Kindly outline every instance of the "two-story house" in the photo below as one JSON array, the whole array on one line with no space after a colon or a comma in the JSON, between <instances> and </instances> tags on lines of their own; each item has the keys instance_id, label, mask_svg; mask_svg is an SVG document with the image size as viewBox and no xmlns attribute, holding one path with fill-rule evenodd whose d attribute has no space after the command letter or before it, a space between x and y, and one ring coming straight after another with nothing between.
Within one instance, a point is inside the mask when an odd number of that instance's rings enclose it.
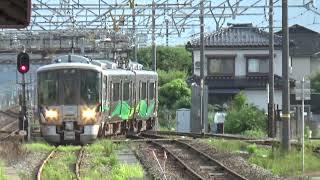
<instances>
[{"instance_id":1,"label":"two-story house","mask_svg":"<svg viewBox=\"0 0 320 180\"><path fill-rule=\"evenodd\" d=\"M241 90L245 92L249 102L254 104L266 111L267 109L268 96L267 89L269 66L269 36L268 32L263 31L255 27L251 24L232 24L227 27L213 33L206 35L204 40L205 46L205 58L203 67L204 69L205 81L209 91L208 100L210 104L223 104L229 100L237 93ZM278 104L281 108L282 102L281 83L280 81L282 73L282 39L279 35L274 35L275 48L274 55L275 93L274 99L276 104ZM193 65L193 75L196 80L200 75L200 43L199 39L196 39L187 43L186 48L192 53Z\"/></svg>"},{"instance_id":2,"label":"two-story house","mask_svg":"<svg viewBox=\"0 0 320 180\"><path fill-rule=\"evenodd\" d=\"M291 69L290 77L296 80L302 80L303 77L307 78L311 76L316 72L320 70L320 33L319 33L300 25L296 24L288 28L289 29L290 47ZM282 31L280 31L275 34L282 35Z\"/></svg>"},{"instance_id":3,"label":"two-story house","mask_svg":"<svg viewBox=\"0 0 320 180\"><path fill-rule=\"evenodd\" d=\"M296 24L289 28L290 48L291 70L290 77L295 80L300 81L304 77L307 79L312 76L318 71L320 71L320 33L314 31L305 27ZM305 111L308 114L305 119L306 123L313 132L312 135L314 137L320 137L320 93L312 91L311 100L305 102ZM296 101L294 91L292 92L290 100L293 111L295 109L301 112L301 101ZM275 34L281 35L283 33L280 31ZM301 117L301 113L297 113L300 117Z\"/></svg>"}]
</instances>

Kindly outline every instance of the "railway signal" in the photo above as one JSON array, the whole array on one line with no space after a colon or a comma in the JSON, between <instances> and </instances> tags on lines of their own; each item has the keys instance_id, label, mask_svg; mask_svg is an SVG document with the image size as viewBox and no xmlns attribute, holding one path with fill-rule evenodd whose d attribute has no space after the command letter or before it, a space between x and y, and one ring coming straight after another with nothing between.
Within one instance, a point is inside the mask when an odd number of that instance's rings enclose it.
<instances>
[{"instance_id":1,"label":"railway signal","mask_svg":"<svg viewBox=\"0 0 320 180\"><path fill-rule=\"evenodd\" d=\"M24 74L28 72L29 70L29 55L26 53L22 52L18 54L17 59L17 68L18 72L21 72L19 73Z\"/></svg>"}]
</instances>

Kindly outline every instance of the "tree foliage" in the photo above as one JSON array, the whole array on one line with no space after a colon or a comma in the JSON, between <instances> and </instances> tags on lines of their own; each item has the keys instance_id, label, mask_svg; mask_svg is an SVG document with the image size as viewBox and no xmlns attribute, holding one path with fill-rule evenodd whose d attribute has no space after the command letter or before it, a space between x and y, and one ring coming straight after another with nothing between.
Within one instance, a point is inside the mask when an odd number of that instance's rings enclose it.
<instances>
[{"instance_id":1,"label":"tree foliage","mask_svg":"<svg viewBox=\"0 0 320 180\"><path fill-rule=\"evenodd\" d=\"M311 88L317 92L320 92L320 71L318 71L310 78L311 84Z\"/></svg>"},{"instance_id":2,"label":"tree foliage","mask_svg":"<svg viewBox=\"0 0 320 180\"><path fill-rule=\"evenodd\" d=\"M156 51L157 55L156 54L157 62L157 69L159 69L167 71L167 72L175 70L181 71L185 71L191 73L192 63L191 53L187 51L186 51L184 47L174 47L158 46ZM152 51L152 47L149 47L145 48L139 49L138 54L138 62L144 65L144 67L151 69L152 63L152 57L151 55Z\"/></svg>"},{"instance_id":3,"label":"tree foliage","mask_svg":"<svg viewBox=\"0 0 320 180\"><path fill-rule=\"evenodd\" d=\"M174 70L168 72L164 70L159 70L157 71L159 78L159 86L161 86L169 82L170 82L175 79L182 79L186 80L187 78L187 72L182 71Z\"/></svg>"},{"instance_id":4,"label":"tree foliage","mask_svg":"<svg viewBox=\"0 0 320 180\"><path fill-rule=\"evenodd\" d=\"M175 79L170 82L165 84L161 87L160 86L159 95L159 102L160 106L164 106L170 109L175 109L184 107L186 108L190 107L191 97L191 91L184 79Z\"/></svg>"},{"instance_id":5,"label":"tree foliage","mask_svg":"<svg viewBox=\"0 0 320 180\"><path fill-rule=\"evenodd\" d=\"M228 133L242 133L247 130L260 130L265 131L266 127L266 116L263 111L258 108L252 104L248 104L245 94L242 91L235 96L234 100L231 105L231 106L228 107L225 122L225 131Z\"/></svg>"}]
</instances>

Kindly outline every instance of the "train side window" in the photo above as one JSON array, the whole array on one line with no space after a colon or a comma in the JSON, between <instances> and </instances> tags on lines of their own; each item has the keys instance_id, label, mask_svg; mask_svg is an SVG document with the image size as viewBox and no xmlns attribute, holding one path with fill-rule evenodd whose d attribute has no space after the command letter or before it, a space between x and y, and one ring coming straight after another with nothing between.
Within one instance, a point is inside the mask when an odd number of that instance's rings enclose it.
<instances>
[{"instance_id":1,"label":"train side window","mask_svg":"<svg viewBox=\"0 0 320 180\"><path fill-rule=\"evenodd\" d=\"M123 82L123 99L124 101L129 100L130 96L129 94L130 90L129 82L125 82L124 84Z\"/></svg>"},{"instance_id":2,"label":"train side window","mask_svg":"<svg viewBox=\"0 0 320 180\"><path fill-rule=\"evenodd\" d=\"M149 99L152 100L154 99L155 89L154 83L149 83Z\"/></svg>"},{"instance_id":3,"label":"train side window","mask_svg":"<svg viewBox=\"0 0 320 180\"><path fill-rule=\"evenodd\" d=\"M147 88L146 90L147 86L147 83L146 82L142 82L141 93L142 91L141 95L141 99L146 99L147 97Z\"/></svg>"},{"instance_id":4,"label":"train side window","mask_svg":"<svg viewBox=\"0 0 320 180\"><path fill-rule=\"evenodd\" d=\"M113 101L117 101L120 100L120 83L113 83Z\"/></svg>"}]
</instances>

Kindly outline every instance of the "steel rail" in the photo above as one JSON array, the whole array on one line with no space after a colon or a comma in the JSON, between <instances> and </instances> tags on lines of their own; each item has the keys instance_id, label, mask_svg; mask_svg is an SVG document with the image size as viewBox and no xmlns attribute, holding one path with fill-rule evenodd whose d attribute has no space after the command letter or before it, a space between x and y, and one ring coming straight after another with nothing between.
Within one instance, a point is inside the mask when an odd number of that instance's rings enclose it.
<instances>
[{"instance_id":1,"label":"steel rail","mask_svg":"<svg viewBox=\"0 0 320 180\"><path fill-rule=\"evenodd\" d=\"M37 180L41 180L41 176L43 169L45 165L48 161L51 157L52 158L55 153L57 149L58 148L56 148L52 150L48 155L42 162L38 169L36 176L36 178Z\"/></svg>"},{"instance_id":2,"label":"steel rail","mask_svg":"<svg viewBox=\"0 0 320 180\"><path fill-rule=\"evenodd\" d=\"M195 148L189 144L178 140L174 140L173 142L183 146L191 150L201 156L207 159L212 162L213 162L224 169L225 170L235 178L238 179L246 180L248 179L239 174L229 168L225 166L220 162L219 161L212 158L210 156L203 152Z\"/></svg>"},{"instance_id":3,"label":"steel rail","mask_svg":"<svg viewBox=\"0 0 320 180\"><path fill-rule=\"evenodd\" d=\"M0 142L7 140L8 138L16 134L19 130L15 130L10 132L9 133L9 134L0 139Z\"/></svg>"},{"instance_id":4,"label":"steel rail","mask_svg":"<svg viewBox=\"0 0 320 180\"><path fill-rule=\"evenodd\" d=\"M201 176L191 168L185 163L177 156L171 151L154 140L149 142L154 145L167 152L169 156L170 157L177 162L179 166L181 166L182 169L192 177L193 177L193 179L205 180L206 179Z\"/></svg>"},{"instance_id":5,"label":"steel rail","mask_svg":"<svg viewBox=\"0 0 320 180\"><path fill-rule=\"evenodd\" d=\"M83 145L79 151L78 155L77 156L77 161L75 167L75 171L77 180L81 180L80 172L80 168L82 161L82 160L84 153L84 147Z\"/></svg>"}]
</instances>

